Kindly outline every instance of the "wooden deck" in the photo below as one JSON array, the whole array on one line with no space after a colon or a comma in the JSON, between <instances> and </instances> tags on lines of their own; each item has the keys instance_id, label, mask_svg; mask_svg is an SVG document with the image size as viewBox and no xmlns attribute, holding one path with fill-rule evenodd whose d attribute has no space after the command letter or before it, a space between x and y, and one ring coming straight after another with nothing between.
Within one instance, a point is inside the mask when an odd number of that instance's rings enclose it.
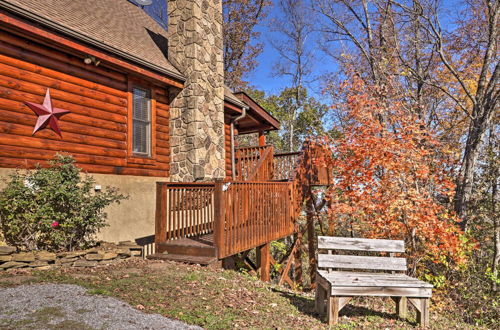
<instances>
[{"instance_id":1,"label":"wooden deck","mask_svg":"<svg viewBox=\"0 0 500 330\"><path fill-rule=\"evenodd\" d=\"M327 182L327 176L320 174L320 181L316 177L311 180L310 173L326 174L323 170L314 172L310 170L316 156L307 151L274 155L272 146L262 146L241 148L237 149L236 180L229 180L210 182L180 183L157 182L156 228L155 233L156 253L148 258L195 263L207 265L256 248L258 259L263 263L261 275L264 280L269 277L270 254L270 242L292 235L296 229L296 220L302 211L305 193L310 185Z\"/></svg>"}]
</instances>

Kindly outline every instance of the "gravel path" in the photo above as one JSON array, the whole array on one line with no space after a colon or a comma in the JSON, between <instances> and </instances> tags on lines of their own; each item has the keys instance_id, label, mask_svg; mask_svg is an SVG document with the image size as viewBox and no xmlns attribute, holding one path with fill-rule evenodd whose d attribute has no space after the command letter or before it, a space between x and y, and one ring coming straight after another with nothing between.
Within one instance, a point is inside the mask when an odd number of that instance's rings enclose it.
<instances>
[{"instance_id":1,"label":"gravel path","mask_svg":"<svg viewBox=\"0 0 500 330\"><path fill-rule=\"evenodd\" d=\"M23 285L10 288L0 289L0 329L125 329L201 329L201 328L193 326L155 314L148 314L135 309L122 301L114 298L97 295L88 294L84 288L75 285L59 284L44 284L42 285Z\"/></svg>"}]
</instances>

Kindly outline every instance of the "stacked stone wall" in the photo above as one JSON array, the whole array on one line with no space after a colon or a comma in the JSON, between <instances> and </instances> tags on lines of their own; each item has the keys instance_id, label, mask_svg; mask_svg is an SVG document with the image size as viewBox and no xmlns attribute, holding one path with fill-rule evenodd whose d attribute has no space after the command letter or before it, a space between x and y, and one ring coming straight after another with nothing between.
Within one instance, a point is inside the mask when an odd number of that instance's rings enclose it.
<instances>
[{"instance_id":1,"label":"stacked stone wall","mask_svg":"<svg viewBox=\"0 0 500 330\"><path fill-rule=\"evenodd\" d=\"M40 270L45 270L70 267L96 267L110 264L134 257L140 257L142 254L142 247L132 242L122 242L118 244L101 243L98 247L86 250L55 253L45 251L23 252L17 252L15 247L7 246L0 246L0 271L5 270L23 268L30 268Z\"/></svg>"}]
</instances>

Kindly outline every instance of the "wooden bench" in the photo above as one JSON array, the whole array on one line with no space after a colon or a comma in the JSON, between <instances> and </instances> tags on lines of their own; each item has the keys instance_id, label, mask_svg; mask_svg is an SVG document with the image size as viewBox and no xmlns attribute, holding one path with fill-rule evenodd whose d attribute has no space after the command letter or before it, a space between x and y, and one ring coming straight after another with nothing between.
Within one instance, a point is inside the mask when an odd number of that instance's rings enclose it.
<instances>
[{"instance_id":1,"label":"wooden bench","mask_svg":"<svg viewBox=\"0 0 500 330\"><path fill-rule=\"evenodd\" d=\"M339 312L354 296L381 296L391 297L396 303L396 311L400 318L406 318L407 312L407 300L417 309L417 319L421 325L425 327L429 325L429 305L433 286L403 273L407 271L406 259L393 257L394 253L405 253L404 241L392 240L348 238L322 236L318 238L318 270L316 276L317 285L316 296L316 309L319 314L325 313L326 304L326 317L328 324L337 324ZM390 253L387 257L379 256L335 255L331 250L350 251L381 252ZM320 253L321 249L328 253Z\"/></svg>"}]
</instances>

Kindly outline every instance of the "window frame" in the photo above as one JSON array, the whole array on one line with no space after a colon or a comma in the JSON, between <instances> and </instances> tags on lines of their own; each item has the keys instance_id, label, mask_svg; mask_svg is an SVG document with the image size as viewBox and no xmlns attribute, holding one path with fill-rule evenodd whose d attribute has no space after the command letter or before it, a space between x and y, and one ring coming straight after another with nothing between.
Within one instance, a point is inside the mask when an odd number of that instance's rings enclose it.
<instances>
[{"instance_id":1,"label":"window frame","mask_svg":"<svg viewBox=\"0 0 500 330\"><path fill-rule=\"evenodd\" d=\"M131 163L149 165L155 165L156 153L156 106L155 89L153 85L133 78L128 78L128 94L127 98L128 103L127 130L127 162ZM138 153L133 151L133 124L134 120L133 115L133 89L135 88L144 90L148 90L150 94L150 126L149 154L143 153Z\"/></svg>"}]
</instances>

